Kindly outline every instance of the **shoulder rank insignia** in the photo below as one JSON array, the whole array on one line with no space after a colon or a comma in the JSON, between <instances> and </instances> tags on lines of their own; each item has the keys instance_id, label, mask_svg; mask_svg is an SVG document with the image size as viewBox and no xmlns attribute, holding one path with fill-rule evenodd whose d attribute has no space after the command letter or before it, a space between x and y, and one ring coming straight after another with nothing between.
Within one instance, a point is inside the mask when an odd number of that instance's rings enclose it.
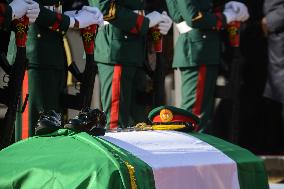
<instances>
[{"instance_id":1,"label":"shoulder rank insignia","mask_svg":"<svg viewBox=\"0 0 284 189\"><path fill-rule=\"evenodd\" d=\"M202 18L203 16L203 14L199 11L197 15L197 17L196 15L193 19L192 17L192 21L195 21Z\"/></svg>"},{"instance_id":2,"label":"shoulder rank insignia","mask_svg":"<svg viewBox=\"0 0 284 189\"><path fill-rule=\"evenodd\" d=\"M116 10L116 8L115 1L111 1L111 3L109 9L109 10L105 16L104 14L104 20L107 21L111 20L115 18Z\"/></svg>"}]
</instances>

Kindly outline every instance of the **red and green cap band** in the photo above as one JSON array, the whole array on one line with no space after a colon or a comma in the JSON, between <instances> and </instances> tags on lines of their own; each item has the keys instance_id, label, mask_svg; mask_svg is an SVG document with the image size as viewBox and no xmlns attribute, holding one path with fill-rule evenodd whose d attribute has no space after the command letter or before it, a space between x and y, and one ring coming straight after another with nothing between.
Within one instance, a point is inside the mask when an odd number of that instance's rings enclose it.
<instances>
[{"instance_id":1,"label":"red and green cap band","mask_svg":"<svg viewBox=\"0 0 284 189\"><path fill-rule=\"evenodd\" d=\"M154 109L149 113L148 117L151 122L156 123L183 123L188 122L192 123L197 124L199 123L199 119L197 116L190 112L173 106L161 106Z\"/></svg>"}]
</instances>

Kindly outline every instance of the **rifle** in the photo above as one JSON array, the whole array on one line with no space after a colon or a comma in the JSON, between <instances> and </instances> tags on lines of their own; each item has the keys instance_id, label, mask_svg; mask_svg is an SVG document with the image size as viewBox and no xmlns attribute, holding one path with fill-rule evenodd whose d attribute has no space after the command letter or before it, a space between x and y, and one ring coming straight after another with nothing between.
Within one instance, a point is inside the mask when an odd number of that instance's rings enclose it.
<instances>
[{"instance_id":1,"label":"rifle","mask_svg":"<svg viewBox=\"0 0 284 189\"><path fill-rule=\"evenodd\" d=\"M9 63L6 57L5 53L1 53L0 56L0 66L5 73L5 74L10 75L11 73L11 67L12 67ZM0 88L0 103L5 104L7 106L8 106L9 98L7 94L7 87L5 86L2 88Z\"/></svg>"},{"instance_id":2,"label":"rifle","mask_svg":"<svg viewBox=\"0 0 284 189\"><path fill-rule=\"evenodd\" d=\"M231 63L231 72L230 76L231 86L231 94L232 110L231 114L230 131L231 135L230 137L232 142L236 144L238 144L239 137L240 113L240 100L241 78L241 72L243 59L242 54L240 50L240 26L241 22L232 22L228 27L229 39L229 43L232 48L233 59Z\"/></svg>"},{"instance_id":3,"label":"rifle","mask_svg":"<svg viewBox=\"0 0 284 189\"><path fill-rule=\"evenodd\" d=\"M14 125L16 117L16 113L19 112L19 106L20 102L22 85L26 68L27 67L26 48L27 35L29 20L26 16L21 18L14 21L13 25L15 29L15 33L17 49L16 58L14 64L9 67L3 58L2 64L2 68L8 73L9 77L8 86L1 90L2 95L6 97L3 103L7 105L8 108L5 115L4 119L4 123L1 127L1 136L0 149L4 148L11 144L11 141L14 129Z\"/></svg>"},{"instance_id":4,"label":"rifle","mask_svg":"<svg viewBox=\"0 0 284 189\"><path fill-rule=\"evenodd\" d=\"M156 63L155 68L156 69L152 70L151 65L147 62L144 63L144 65L147 75L152 79L153 85L151 93L152 97L152 103L151 101L152 108L154 108L160 106L164 104L165 90L164 79L165 81L165 71L164 73L165 68L163 56L162 51L163 39L161 33L160 33L158 28L152 28L150 32L150 36L151 46L147 48L150 48L155 53L156 57ZM146 94L143 94L144 98L145 98Z\"/></svg>"},{"instance_id":5,"label":"rifle","mask_svg":"<svg viewBox=\"0 0 284 189\"><path fill-rule=\"evenodd\" d=\"M165 82L164 84L165 78L165 67L162 52L157 52L156 55L156 67L154 73L153 85L154 91L153 104L154 108L160 106L164 104L165 98Z\"/></svg>"},{"instance_id":6,"label":"rifle","mask_svg":"<svg viewBox=\"0 0 284 189\"><path fill-rule=\"evenodd\" d=\"M226 99L230 100L230 111L229 134L229 138L231 142L237 144L239 137L240 113L240 100L241 78L241 74L243 58L239 45L240 45L240 34L239 32L240 22L233 22L228 25L225 42L226 46L228 46L227 53L226 61L230 64L228 84L224 86L216 86L216 91L215 96L218 98Z\"/></svg>"},{"instance_id":7,"label":"rifle","mask_svg":"<svg viewBox=\"0 0 284 189\"><path fill-rule=\"evenodd\" d=\"M96 33L97 29L97 25L92 25L86 28L82 29L81 30L81 35L83 40L84 48L86 55L86 62L84 70L83 74L82 72L81 74L74 61L68 67L68 69L80 83L80 91L74 95L70 94L64 94L62 97L62 102L64 107L73 109L80 110L86 107L90 107L92 99L96 73L98 72L98 69L96 63L95 65L94 56L94 40Z\"/></svg>"}]
</instances>

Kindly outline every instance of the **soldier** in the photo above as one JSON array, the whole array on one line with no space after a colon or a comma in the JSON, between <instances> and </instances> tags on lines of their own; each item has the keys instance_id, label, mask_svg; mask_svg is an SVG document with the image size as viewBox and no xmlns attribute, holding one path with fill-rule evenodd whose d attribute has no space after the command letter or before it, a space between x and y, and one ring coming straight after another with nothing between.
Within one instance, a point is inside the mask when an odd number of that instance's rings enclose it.
<instances>
[{"instance_id":1,"label":"soldier","mask_svg":"<svg viewBox=\"0 0 284 189\"><path fill-rule=\"evenodd\" d=\"M6 0L1 0L0 3L0 35L1 39L0 48L1 59L0 61L2 61L1 66L4 61L7 54L11 31L13 27L12 26L12 21L16 19L18 19L24 16L27 16L29 20L29 23L34 23L40 11L38 3L34 1L30 0L17 0L9 1L10 3L9 5ZM1 118L1 130L3 130L3 123ZM1 76L3 74L3 70L1 70L0 72ZM9 87L13 88L16 86L11 86ZM7 133L0 133L5 135ZM1 147L2 145L2 140L1 142ZM2 100L1 103L3 102ZM5 117L6 119L6 114Z\"/></svg>"},{"instance_id":2,"label":"soldier","mask_svg":"<svg viewBox=\"0 0 284 189\"><path fill-rule=\"evenodd\" d=\"M213 1L198 2L189 0L166 0L171 18L177 23L177 27L180 33L181 33L176 43L173 64L173 68L178 68L181 72L181 77L182 87L181 91L182 97L181 108L192 112L201 118L200 126L203 131L209 125L213 108L214 96L214 88L215 88L218 71L218 67L220 56L220 42L219 31L223 29L229 23L233 21L245 21L249 16L246 6L242 3L233 1L227 3L223 11L219 8L213 8Z\"/></svg>"},{"instance_id":3,"label":"soldier","mask_svg":"<svg viewBox=\"0 0 284 189\"><path fill-rule=\"evenodd\" d=\"M90 5L98 6L104 15L104 20L108 21L99 30L96 37L95 60L98 66L99 78L101 82L101 96L102 106L107 115L107 127L114 129L118 127L124 127L133 126L134 123L142 121L146 118L146 111L143 106L137 104L137 92L145 87L145 74L143 68L144 61L146 61L146 40L149 29L159 25L159 23L163 23L161 27L165 35L170 28L172 23L170 18L165 14L161 14L155 11L151 12L146 15L144 9L145 0L138 1L128 0L121 1L89 0Z\"/></svg>"},{"instance_id":4,"label":"soldier","mask_svg":"<svg viewBox=\"0 0 284 189\"><path fill-rule=\"evenodd\" d=\"M6 54L9 41L9 38L11 26L11 22L15 19L17 19L25 15L29 18L29 23L33 23L37 17L39 13L39 8L38 4L34 1L30 0L16 0L12 1L9 5L5 0L1 0L0 3L0 35L2 39L1 40L0 49L0 53L2 53Z\"/></svg>"},{"instance_id":5,"label":"soldier","mask_svg":"<svg viewBox=\"0 0 284 189\"><path fill-rule=\"evenodd\" d=\"M5 0L1 0L0 3L0 29L4 30L8 30L10 29L10 25L12 20L20 18L26 15L29 17L30 23L33 23L37 17L39 13L39 7L37 2L30 0L14 0L8 5Z\"/></svg>"},{"instance_id":6,"label":"soldier","mask_svg":"<svg viewBox=\"0 0 284 189\"><path fill-rule=\"evenodd\" d=\"M33 135L34 129L41 111L47 111L54 110L57 112L62 112L60 104L60 94L64 91L66 70L65 67L65 55L63 41L63 37L68 29L69 28L75 28L77 29L86 27L93 24L97 24L102 22L102 16L99 10L94 7L90 8L93 12L87 11L84 6L80 11L67 12L68 16L62 13L62 1L58 0L52 0L50 1L39 1L40 7L40 13L36 22L29 27L27 46L27 56L29 61L28 66L28 87L29 99L27 107L28 107L28 116L23 116L23 120L18 115L18 123L22 123L22 128L18 128L16 131L16 139L26 138L27 137Z\"/></svg>"}]
</instances>

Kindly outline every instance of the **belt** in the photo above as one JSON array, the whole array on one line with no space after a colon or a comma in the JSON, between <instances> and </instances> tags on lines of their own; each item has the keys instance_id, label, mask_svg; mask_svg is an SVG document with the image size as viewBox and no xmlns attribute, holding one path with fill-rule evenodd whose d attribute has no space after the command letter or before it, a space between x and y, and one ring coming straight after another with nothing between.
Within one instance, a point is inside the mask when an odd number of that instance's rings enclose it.
<instances>
[{"instance_id":1,"label":"belt","mask_svg":"<svg viewBox=\"0 0 284 189\"><path fill-rule=\"evenodd\" d=\"M187 25L186 21L182 21L184 22L181 22L177 24L176 23L177 30L178 28L179 33L181 33L181 34L189 32L189 31L193 29L191 27Z\"/></svg>"},{"instance_id":2,"label":"belt","mask_svg":"<svg viewBox=\"0 0 284 189\"><path fill-rule=\"evenodd\" d=\"M145 11L143 10L133 10L133 12L139 15L145 16ZM108 21L104 21L104 25L108 25L110 23Z\"/></svg>"},{"instance_id":3,"label":"belt","mask_svg":"<svg viewBox=\"0 0 284 189\"><path fill-rule=\"evenodd\" d=\"M49 10L50 10L54 12L62 14L62 5L54 5L50 6L43 6Z\"/></svg>"}]
</instances>

